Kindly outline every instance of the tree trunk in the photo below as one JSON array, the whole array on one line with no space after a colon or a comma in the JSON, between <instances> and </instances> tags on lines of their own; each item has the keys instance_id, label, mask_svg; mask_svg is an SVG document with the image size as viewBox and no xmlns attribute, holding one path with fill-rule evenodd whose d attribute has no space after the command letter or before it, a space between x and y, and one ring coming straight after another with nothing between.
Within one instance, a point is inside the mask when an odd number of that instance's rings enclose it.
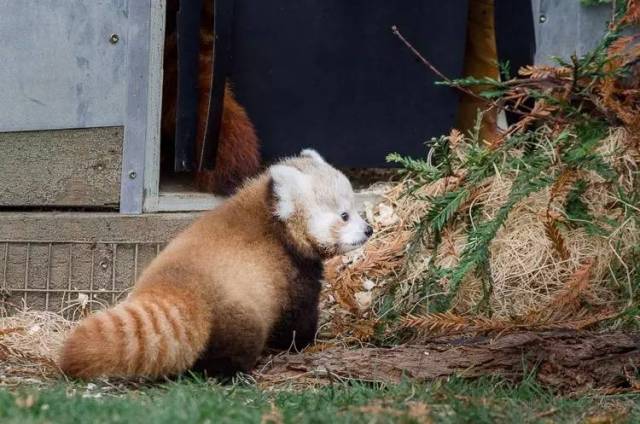
<instances>
[{"instance_id":1,"label":"tree trunk","mask_svg":"<svg viewBox=\"0 0 640 424\"><path fill-rule=\"evenodd\" d=\"M562 392L573 392L592 388L614 390L629 388L640 388L638 381L640 365L640 334L619 332L602 334L580 333L568 331L555 331L542 333L526 332L509 334L494 338L482 337L433 342L419 346L402 346L391 348L365 348L352 350L339 347L334 347L316 353L286 354L269 358L259 374L259 380L266 382L292 381L297 378L310 376L324 381L347 379L370 381L399 382L403 376L419 381L425 381L453 375L470 378L488 375L500 375L516 382L526 374L534 372L540 382Z\"/></svg>"}]
</instances>

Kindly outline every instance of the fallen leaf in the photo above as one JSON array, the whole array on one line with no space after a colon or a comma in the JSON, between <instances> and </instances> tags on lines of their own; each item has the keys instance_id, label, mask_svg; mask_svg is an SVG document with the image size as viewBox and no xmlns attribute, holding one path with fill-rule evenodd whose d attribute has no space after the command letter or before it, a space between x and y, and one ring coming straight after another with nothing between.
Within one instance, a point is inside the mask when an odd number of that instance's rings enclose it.
<instances>
[{"instance_id":1,"label":"fallen leaf","mask_svg":"<svg viewBox=\"0 0 640 424\"><path fill-rule=\"evenodd\" d=\"M20 397L16 398L15 402L18 407L23 408L31 408L35 403L35 396L32 394L30 394L25 397Z\"/></svg>"},{"instance_id":2,"label":"fallen leaf","mask_svg":"<svg viewBox=\"0 0 640 424\"><path fill-rule=\"evenodd\" d=\"M355 298L357 305L360 310L364 310L368 309L372 302L372 293L370 292L359 292L355 293Z\"/></svg>"}]
</instances>

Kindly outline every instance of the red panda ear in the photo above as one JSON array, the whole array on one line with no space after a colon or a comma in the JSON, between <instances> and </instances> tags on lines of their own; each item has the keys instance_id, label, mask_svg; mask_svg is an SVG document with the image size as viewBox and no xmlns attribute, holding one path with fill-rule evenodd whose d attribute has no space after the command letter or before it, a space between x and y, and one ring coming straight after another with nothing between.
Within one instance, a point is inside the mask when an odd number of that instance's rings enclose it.
<instances>
[{"instance_id":1,"label":"red panda ear","mask_svg":"<svg viewBox=\"0 0 640 424\"><path fill-rule=\"evenodd\" d=\"M327 162L324 159L316 150L312 149L305 149L301 151L300 156L310 158L319 163L324 164Z\"/></svg>"},{"instance_id":2,"label":"red panda ear","mask_svg":"<svg viewBox=\"0 0 640 424\"><path fill-rule=\"evenodd\" d=\"M289 218L296 211L296 204L304 200L305 195L311 191L309 177L296 168L285 165L272 165L269 171L273 181L273 189L276 200L275 215L284 220Z\"/></svg>"}]
</instances>

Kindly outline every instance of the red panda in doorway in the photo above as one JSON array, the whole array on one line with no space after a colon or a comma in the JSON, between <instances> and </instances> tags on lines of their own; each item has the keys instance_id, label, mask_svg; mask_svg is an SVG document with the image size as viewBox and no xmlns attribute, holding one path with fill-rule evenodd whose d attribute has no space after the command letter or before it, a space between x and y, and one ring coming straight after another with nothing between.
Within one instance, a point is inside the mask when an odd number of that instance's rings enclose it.
<instances>
[{"instance_id":1,"label":"red panda in doorway","mask_svg":"<svg viewBox=\"0 0 640 424\"><path fill-rule=\"evenodd\" d=\"M195 172L195 182L198 190L223 195L232 195L244 180L257 174L260 168L259 142L254 127L245 110L236 100L230 85L226 84L215 169L210 171L204 170ZM162 143L164 152L171 151L175 138L176 118L177 72L177 48L176 17L179 5L179 0L167 0L167 21L164 54L164 72L162 118ZM198 71L198 92L196 151L195 155L197 163L201 162L200 154L206 128L206 119L208 114L213 58L213 0L205 0L201 17L200 32L200 47ZM172 166L172 154L161 158L164 168Z\"/></svg>"}]
</instances>

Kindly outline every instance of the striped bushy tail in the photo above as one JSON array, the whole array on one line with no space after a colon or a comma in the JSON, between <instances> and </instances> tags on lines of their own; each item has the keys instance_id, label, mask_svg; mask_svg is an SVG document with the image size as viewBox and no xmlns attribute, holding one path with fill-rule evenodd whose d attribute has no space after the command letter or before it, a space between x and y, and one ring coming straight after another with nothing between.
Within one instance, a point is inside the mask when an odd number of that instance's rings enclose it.
<instances>
[{"instance_id":1,"label":"striped bushy tail","mask_svg":"<svg viewBox=\"0 0 640 424\"><path fill-rule=\"evenodd\" d=\"M191 367L205 347L208 340L208 323L197 313L198 309L189 304L178 296L150 296L140 295L127 300L111 309L93 314L81 322L71 333L63 345L60 360L60 368L67 375L74 378L88 379L101 376L118 377L129 377L140 376L153 378L168 375L176 375Z\"/></svg>"}]
</instances>

